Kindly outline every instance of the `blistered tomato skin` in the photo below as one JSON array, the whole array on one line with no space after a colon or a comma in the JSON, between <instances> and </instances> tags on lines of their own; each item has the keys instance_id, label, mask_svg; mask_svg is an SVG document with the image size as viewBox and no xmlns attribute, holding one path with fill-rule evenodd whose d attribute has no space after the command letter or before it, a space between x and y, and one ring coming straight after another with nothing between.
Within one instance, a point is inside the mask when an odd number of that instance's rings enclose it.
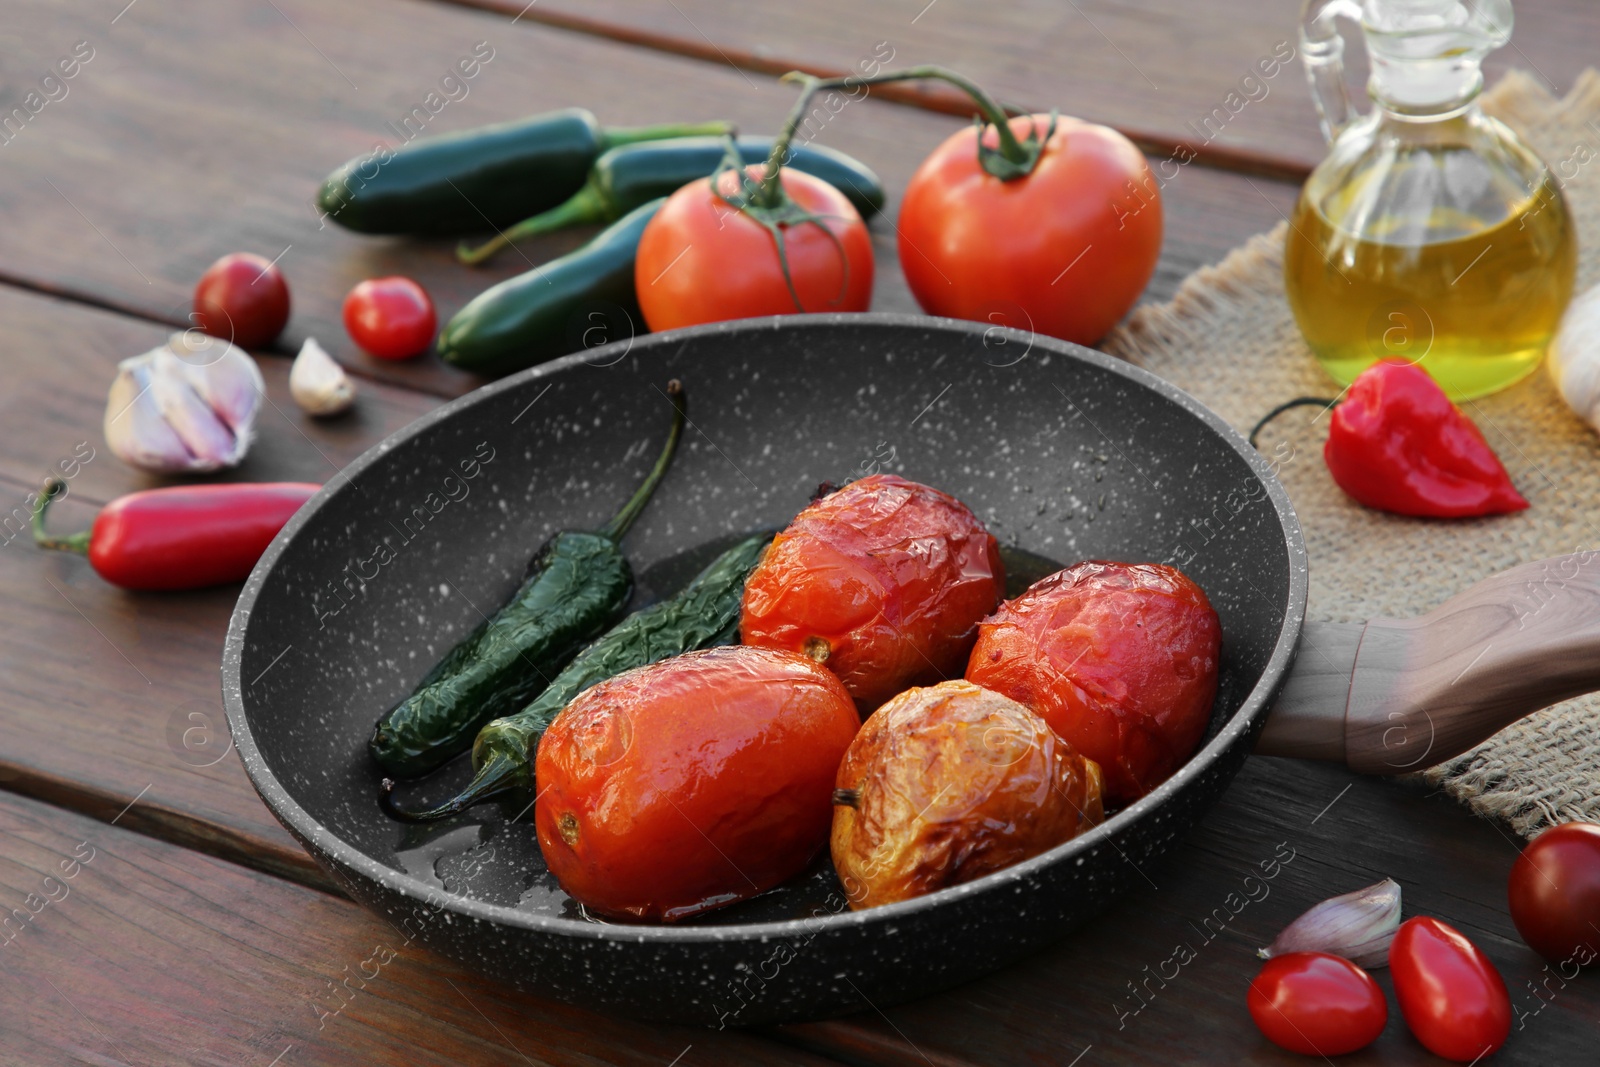
<instances>
[{"instance_id":1,"label":"blistered tomato skin","mask_svg":"<svg viewBox=\"0 0 1600 1067\"><path fill-rule=\"evenodd\" d=\"M1041 580L983 622L966 671L967 680L1015 699L1041 715L1073 748L1102 765L1108 802L1126 803L1151 791L1191 755L1205 731L1217 685L1221 638L1220 622L1203 591L1174 567L1092 561L1075 565Z\"/></svg>"},{"instance_id":2,"label":"blistered tomato skin","mask_svg":"<svg viewBox=\"0 0 1600 1067\"><path fill-rule=\"evenodd\" d=\"M535 830L547 865L565 891L598 915L629 921L673 921L747 898L800 873L827 842L832 815L831 797L836 769L860 724L853 703L838 679L811 659L771 650L730 646L694 652L621 674L584 692L563 710L541 740L534 766L540 790L535 806Z\"/></svg>"},{"instance_id":3,"label":"blistered tomato skin","mask_svg":"<svg viewBox=\"0 0 1600 1067\"><path fill-rule=\"evenodd\" d=\"M1366 1047L1381 1034L1388 1020L1388 1007L1382 990L1366 971L1347 959L1324 953L1290 953L1269 960L1248 988L1247 1005L1255 1024L1268 1039L1289 1051L1305 1055L1337 1056Z\"/></svg>"},{"instance_id":4,"label":"blistered tomato skin","mask_svg":"<svg viewBox=\"0 0 1600 1067\"><path fill-rule=\"evenodd\" d=\"M778 537L747 583L741 617L741 638L746 645L783 649L821 661L842 680L865 715L905 688L959 676L976 634L977 624L994 609L1004 591L1004 572L996 541L966 506L945 493L896 476L879 474L862 478L809 505Z\"/></svg>"},{"instance_id":5,"label":"blistered tomato skin","mask_svg":"<svg viewBox=\"0 0 1600 1067\"><path fill-rule=\"evenodd\" d=\"M969 881L1047 851L1099 823L1102 817L1100 769L1056 737L1044 721L1020 704L966 682L957 680L903 692L880 707L861 728L839 768L831 847L834 864L852 908L861 909L907 899Z\"/></svg>"},{"instance_id":6,"label":"blistered tomato skin","mask_svg":"<svg viewBox=\"0 0 1600 1067\"><path fill-rule=\"evenodd\" d=\"M1469 1064L1491 1054L1504 1044L1511 1030L1512 1012L1505 983L1489 958L1460 932L1434 918L1418 916L1401 924L1388 953L1397 1001L1407 1025L1421 1044L1440 1057Z\"/></svg>"}]
</instances>

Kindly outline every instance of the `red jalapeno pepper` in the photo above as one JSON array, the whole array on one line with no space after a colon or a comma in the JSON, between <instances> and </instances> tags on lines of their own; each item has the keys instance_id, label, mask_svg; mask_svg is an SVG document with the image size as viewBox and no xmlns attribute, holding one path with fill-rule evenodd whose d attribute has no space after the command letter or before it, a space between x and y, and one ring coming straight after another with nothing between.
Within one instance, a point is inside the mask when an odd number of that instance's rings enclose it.
<instances>
[{"instance_id":1,"label":"red jalapeno pepper","mask_svg":"<svg viewBox=\"0 0 1600 1067\"><path fill-rule=\"evenodd\" d=\"M287 520L321 487L310 483L209 484L138 491L114 500L99 512L90 530L59 538L44 532L45 508L66 489L64 483L54 478L47 483L33 510L33 533L39 547L85 553L95 571L107 581L127 589L153 591L192 589L243 581Z\"/></svg>"},{"instance_id":2,"label":"red jalapeno pepper","mask_svg":"<svg viewBox=\"0 0 1600 1067\"><path fill-rule=\"evenodd\" d=\"M1252 444L1266 422L1291 407L1308 404L1334 408L1323 456L1334 481L1357 502L1371 508L1409 516L1460 518L1514 512L1530 507L1481 433L1422 368L1403 359L1385 359L1374 364L1358 375L1341 401L1301 398L1279 406L1262 420L1251 434Z\"/></svg>"}]
</instances>

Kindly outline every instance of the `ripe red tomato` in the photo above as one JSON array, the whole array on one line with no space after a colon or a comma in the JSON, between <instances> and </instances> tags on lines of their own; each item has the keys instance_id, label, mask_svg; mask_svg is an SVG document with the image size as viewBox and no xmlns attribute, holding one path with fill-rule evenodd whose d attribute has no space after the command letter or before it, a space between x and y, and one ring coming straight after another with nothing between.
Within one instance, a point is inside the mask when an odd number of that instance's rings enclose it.
<instances>
[{"instance_id":1,"label":"ripe red tomato","mask_svg":"<svg viewBox=\"0 0 1600 1067\"><path fill-rule=\"evenodd\" d=\"M756 895L803 871L829 838L835 772L860 724L854 705L839 680L807 658L773 650L728 646L678 656L598 683L569 703L541 739L534 767L540 790L535 806L535 831L546 863L564 890L598 914L633 920L676 920Z\"/></svg>"},{"instance_id":2,"label":"ripe red tomato","mask_svg":"<svg viewBox=\"0 0 1600 1067\"><path fill-rule=\"evenodd\" d=\"M965 505L945 493L893 475L875 474L858 480L809 505L780 533L746 583L741 614L742 642L803 654L823 663L842 680L864 714L911 685L927 685L959 675L981 619L994 609L1004 591L1004 570L995 539Z\"/></svg>"},{"instance_id":3,"label":"ripe red tomato","mask_svg":"<svg viewBox=\"0 0 1600 1067\"><path fill-rule=\"evenodd\" d=\"M899 218L899 261L920 307L931 314L991 322L1089 344L1099 339L1132 307L1154 272L1163 239L1160 195L1144 156L1126 137L1107 127L1061 116L1032 173L1006 182L985 171L979 163L975 126L952 135L921 164L906 189ZM1047 114L1012 118L1010 126L1020 140L1036 127L1041 136L1051 120ZM985 144L998 144L998 132L986 126Z\"/></svg>"},{"instance_id":4,"label":"ripe red tomato","mask_svg":"<svg viewBox=\"0 0 1600 1067\"><path fill-rule=\"evenodd\" d=\"M1271 958L1251 983L1247 997L1247 1006L1258 1028L1270 1041L1292 1052L1308 1055L1336 1056L1362 1049L1381 1035L1389 1015L1383 991L1366 971L1347 959L1326 953L1300 952Z\"/></svg>"},{"instance_id":5,"label":"ripe red tomato","mask_svg":"<svg viewBox=\"0 0 1600 1067\"><path fill-rule=\"evenodd\" d=\"M433 341L437 321L434 306L426 291L415 281L402 275L360 281L348 294L343 305L343 319L346 330L361 348L377 358L395 360L410 358L424 352Z\"/></svg>"},{"instance_id":6,"label":"ripe red tomato","mask_svg":"<svg viewBox=\"0 0 1600 1067\"><path fill-rule=\"evenodd\" d=\"M1574 822L1548 828L1526 847L1511 870L1508 893L1511 917L1520 935L1529 946L1552 963L1586 965L1600 956L1600 825Z\"/></svg>"},{"instance_id":7,"label":"ripe red tomato","mask_svg":"<svg viewBox=\"0 0 1600 1067\"><path fill-rule=\"evenodd\" d=\"M875 271L867 227L846 197L820 178L785 168L779 180L792 201L822 218L821 224L803 223L783 226L784 247L795 294L790 293L773 235L759 224L727 204L711 190L710 177L689 183L672 195L643 231L635 263L635 288L647 325L655 331L717 321L778 314L865 311L870 302ZM738 176L729 170L720 176L718 189L730 196L738 190ZM747 168L751 178L759 178L766 168L760 165Z\"/></svg>"},{"instance_id":8,"label":"ripe red tomato","mask_svg":"<svg viewBox=\"0 0 1600 1067\"><path fill-rule=\"evenodd\" d=\"M1512 1021L1511 1005L1503 979L1488 957L1460 932L1435 918L1418 916L1400 925L1389 951L1389 965L1402 1014L1415 1037L1434 1054L1458 1062L1470 1063L1501 1048L1509 1034Z\"/></svg>"},{"instance_id":9,"label":"ripe red tomato","mask_svg":"<svg viewBox=\"0 0 1600 1067\"><path fill-rule=\"evenodd\" d=\"M1190 756L1205 730L1216 690L1221 638L1219 619L1201 588L1170 566L1089 561L1075 565L1039 581L983 622L965 674L968 680L1010 697L1040 714L1073 747L1102 766L1108 800L1127 803L1149 792Z\"/></svg>"},{"instance_id":10,"label":"ripe red tomato","mask_svg":"<svg viewBox=\"0 0 1600 1067\"><path fill-rule=\"evenodd\" d=\"M270 343L281 333L290 316L290 295L285 279L275 264L261 256L250 253L233 253L219 258L201 276L194 293L194 323L205 332L247 349L260 348Z\"/></svg>"}]
</instances>

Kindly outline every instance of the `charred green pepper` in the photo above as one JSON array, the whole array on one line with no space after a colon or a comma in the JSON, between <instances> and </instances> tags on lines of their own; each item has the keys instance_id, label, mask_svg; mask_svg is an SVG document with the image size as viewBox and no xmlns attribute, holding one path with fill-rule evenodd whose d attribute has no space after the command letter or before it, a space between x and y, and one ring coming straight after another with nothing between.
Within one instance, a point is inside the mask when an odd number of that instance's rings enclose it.
<instances>
[{"instance_id":1,"label":"charred green pepper","mask_svg":"<svg viewBox=\"0 0 1600 1067\"><path fill-rule=\"evenodd\" d=\"M467 749L483 724L522 707L545 689L551 678L586 644L617 620L632 592L632 572L618 544L648 502L673 458L686 419L681 387L674 381L667 389L674 411L669 436L650 474L614 518L599 532L563 531L550 538L530 563L527 577L513 598L446 655L410 695L389 711L376 725L368 748L377 763L389 774L412 777L431 770Z\"/></svg>"},{"instance_id":2,"label":"charred green pepper","mask_svg":"<svg viewBox=\"0 0 1600 1067\"><path fill-rule=\"evenodd\" d=\"M571 253L490 287L458 311L441 329L436 346L442 359L456 367L486 375L506 374L571 352L645 331L635 294L634 262L643 229L665 201L658 199L639 207Z\"/></svg>"},{"instance_id":3,"label":"charred green pepper","mask_svg":"<svg viewBox=\"0 0 1600 1067\"><path fill-rule=\"evenodd\" d=\"M431 821L453 815L494 797L533 787L533 763L540 737L564 707L576 696L593 685L624 672L689 651L737 641L740 609L745 582L773 537L769 533L746 538L719 556L677 595L631 615L581 653L538 697L516 714L489 722L479 733L473 747L474 778L456 798L434 809L416 813L399 808L393 800L393 781L383 781L382 805L393 818L414 822Z\"/></svg>"},{"instance_id":4,"label":"charred green pepper","mask_svg":"<svg viewBox=\"0 0 1600 1067\"><path fill-rule=\"evenodd\" d=\"M583 186L597 157L615 146L665 138L728 133L728 123L673 124L634 128L604 128L588 110L568 109L416 141L392 150L382 146L370 154L352 159L328 176L318 194L317 205L326 216L347 229L369 234L451 235L502 227L561 204Z\"/></svg>"},{"instance_id":5,"label":"charred green pepper","mask_svg":"<svg viewBox=\"0 0 1600 1067\"><path fill-rule=\"evenodd\" d=\"M712 174L728 155L727 138L693 137L628 145L608 150L596 160L585 185L564 203L522 221L474 249L463 243L456 252L462 263L481 264L515 241L576 225L612 222L649 201L670 195L689 182ZM784 165L823 179L844 194L865 220L882 210L886 195L879 179L869 168L849 156L823 146L808 145L792 148ZM739 137L735 142L745 164L765 163L772 150L772 137Z\"/></svg>"}]
</instances>

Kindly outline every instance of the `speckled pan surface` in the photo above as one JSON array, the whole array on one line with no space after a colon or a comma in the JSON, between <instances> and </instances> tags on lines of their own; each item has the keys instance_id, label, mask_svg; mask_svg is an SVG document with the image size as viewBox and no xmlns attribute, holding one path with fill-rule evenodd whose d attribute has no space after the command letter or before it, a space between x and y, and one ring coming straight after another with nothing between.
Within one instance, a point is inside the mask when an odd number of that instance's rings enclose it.
<instances>
[{"instance_id":1,"label":"speckled pan surface","mask_svg":"<svg viewBox=\"0 0 1600 1067\"><path fill-rule=\"evenodd\" d=\"M247 581L231 623L223 663L225 701L236 745L254 784L275 815L352 894L416 940L526 989L637 1017L731 1026L823 1017L917 997L999 967L1086 922L1202 815L1241 765L1293 657L1306 599L1305 551L1290 504L1264 460L1220 420L1173 386L1094 351L968 323L878 314L750 320L649 337L560 360L483 388L428 415L356 460L290 521ZM364 750L374 720L518 584L529 557L552 531L598 528L637 484L661 440L669 412L661 388L675 376L687 387L691 428L667 481L624 544L638 579L637 604L670 593L733 536L786 524L819 484L883 469L929 483L966 501L1003 543L1063 564L1087 557L1177 563L1206 590L1223 619L1224 657L1212 726L1203 748L1173 779L1093 832L1033 860L963 886L886 908L851 913L824 857L806 877L765 896L672 928L593 923L549 878L529 824L492 805L430 827L390 822L374 800L379 776ZM409 794L422 802L454 792L469 770L461 760Z\"/></svg>"}]
</instances>

